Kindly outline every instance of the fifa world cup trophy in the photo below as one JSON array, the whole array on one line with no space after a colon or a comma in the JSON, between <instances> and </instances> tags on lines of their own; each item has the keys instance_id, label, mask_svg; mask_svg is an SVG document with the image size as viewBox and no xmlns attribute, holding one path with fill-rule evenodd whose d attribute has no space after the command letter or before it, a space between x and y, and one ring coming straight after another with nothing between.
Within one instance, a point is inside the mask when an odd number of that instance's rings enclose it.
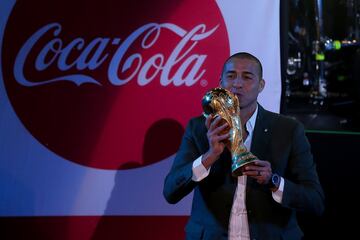
<instances>
[{"instance_id":1,"label":"fifa world cup trophy","mask_svg":"<svg viewBox=\"0 0 360 240\"><path fill-rule=\"evenodd\" d=\"M234 94L227 90L223 88L214 88L207 92L204 96L202 100L203 114L206 118L210 114L221 117L222 119L220 123L228 122L227 123L229 127L223 131L229 131L230 135L229 139L227 140L226 145L229 149L231 154L232 160L232 174L234 177L241 176L245 165L250 164L254 161L257 157L247 150L244 144L242 130L242 125L240 117L240 113L239 100Z\"/></svg>"}]
</instances>

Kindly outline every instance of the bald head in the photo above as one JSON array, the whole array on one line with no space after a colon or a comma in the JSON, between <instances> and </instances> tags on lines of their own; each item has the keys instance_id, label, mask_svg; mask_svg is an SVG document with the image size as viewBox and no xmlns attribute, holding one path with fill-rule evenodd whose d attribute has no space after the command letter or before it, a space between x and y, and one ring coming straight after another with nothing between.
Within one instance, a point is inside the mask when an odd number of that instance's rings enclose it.
<instances>
[{"instance_id":1,"label":"bald head","mask_svg":"<svg viewBox=\"0 0 360 240\"><path fill-rule=\"evenodd\" d=\"M222 73L223 75L225 67L225 66L230 60L235 58L240 59L244 59L249 60L254 62L258 71L258 75L260 80L262 79L263 69L262 70L262 65L259 59L252 55L252 54L245 52L239 52L230 56L225 62L223 66Z\"/></svg>"}]
</instances>

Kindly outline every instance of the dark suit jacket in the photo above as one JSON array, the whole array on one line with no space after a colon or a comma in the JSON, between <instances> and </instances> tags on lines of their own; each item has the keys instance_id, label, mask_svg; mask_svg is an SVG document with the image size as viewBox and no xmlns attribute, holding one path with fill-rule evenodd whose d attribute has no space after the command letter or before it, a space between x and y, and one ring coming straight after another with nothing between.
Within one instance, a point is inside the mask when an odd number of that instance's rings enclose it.
<instances>
[{"instance_id":1,"label":"dark suit jacket","mask_svg":"<svg viewBox=\"0 0 360 240\"><path fill-rule=\"evenodd\" d=\"M261 185L248 176L246 191L246 204L248 215L249 227L251 239L263 239L267 240L276 239L301 239L303 234L296 221L296 211L307 211L320 215L323 211L323 192L317 175L316 168L303 127L299 122L284 116L267 111L259 105L258 114L252 140L251 152L256 155L259 159L271 162L272 170L282 176L286 180L281 204L274 201L271 192L267 186ZM176 203L193 190L194 194L191 215L186 228L187 239L227 239L228 228L230 213L237 184L237 179L231 176L231 160L229 151L224 151L219 160L215 162L211 168L210 173L206 178L199 182L192 181L192 167L193 161L206 152L209 147L206 133L205 118L201 116L193 119L189 122L180 147L170 171L165 180L164 189L164 195L169 203Z\"/></svg>"}]
</instances>

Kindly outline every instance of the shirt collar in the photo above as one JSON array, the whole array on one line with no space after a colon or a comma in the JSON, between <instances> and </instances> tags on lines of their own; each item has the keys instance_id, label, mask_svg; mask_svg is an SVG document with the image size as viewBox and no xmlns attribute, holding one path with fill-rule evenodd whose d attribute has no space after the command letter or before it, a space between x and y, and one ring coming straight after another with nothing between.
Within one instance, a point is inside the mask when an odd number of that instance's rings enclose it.
<instances>
[{"instance_id":1,"label":"shirt collar","mask_svg":"<svg viewBox=\"0 0 360 240\"><path fill-rule=\"evenodd\" d=\"M254 129L257 116L258 112L258 105L256 105L256 108L254 112L247 122L246 123L246 129L249 133L253 131Z\"/></svg>"}]
</instances>

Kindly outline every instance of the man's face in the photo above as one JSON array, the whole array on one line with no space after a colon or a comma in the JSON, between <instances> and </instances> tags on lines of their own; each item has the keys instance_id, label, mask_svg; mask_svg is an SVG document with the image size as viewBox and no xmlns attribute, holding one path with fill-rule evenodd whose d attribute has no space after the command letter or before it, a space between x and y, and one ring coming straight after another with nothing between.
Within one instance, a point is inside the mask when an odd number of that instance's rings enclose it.
<instances>
[{"instance_id":1,"label":"man's face","mask_svg":"<svg viewBox=\"0 0 360 240\"><path fill-rule=\"evenodd\" d=\"M265 83L263 79L260 79L258 65L252 60L246 59L232 58L225 64L223 72L221 78L221 87L231 91L233 93L238 97L240 104L240 108L244 108L256 105L258 95L262 90Z\"/></svg>"}]
</instances>

